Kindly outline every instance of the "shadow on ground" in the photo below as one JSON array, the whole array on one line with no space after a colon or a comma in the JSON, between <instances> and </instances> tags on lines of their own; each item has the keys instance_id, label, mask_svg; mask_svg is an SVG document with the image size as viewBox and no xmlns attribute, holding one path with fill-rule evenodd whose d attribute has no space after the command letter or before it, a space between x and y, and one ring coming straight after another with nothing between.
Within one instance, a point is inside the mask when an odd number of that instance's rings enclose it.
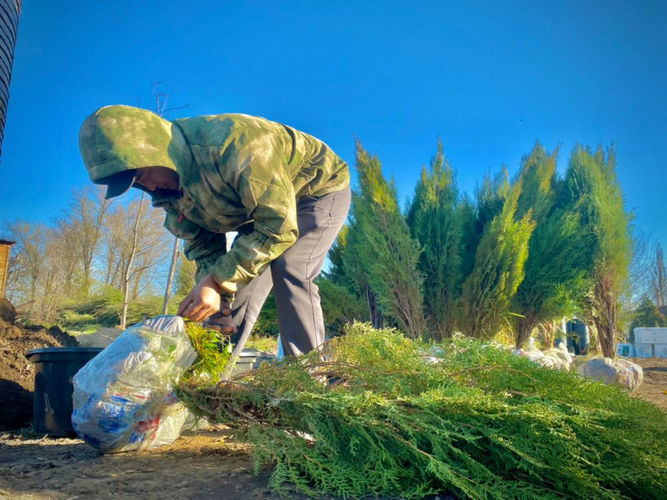
<instances>
[{"instance_id":1,"label":"shadow on ground","mask_svg":"<svg viewBox=\"0 0 667 500\"><path fill-rule=\"evenodd\" d=\"M267 485L269 475L266 471L257 477L252 474L252 462L243 446L225 442L229 436L219 432L206 432L182 436L176 443L153 451L106 455L101 455L80 440L72 439L29 439L8 435L0 437L0 498L98 498L125 497L164 498L210 498L245 499L274 498Z\"/></svg>"}]
</instances>

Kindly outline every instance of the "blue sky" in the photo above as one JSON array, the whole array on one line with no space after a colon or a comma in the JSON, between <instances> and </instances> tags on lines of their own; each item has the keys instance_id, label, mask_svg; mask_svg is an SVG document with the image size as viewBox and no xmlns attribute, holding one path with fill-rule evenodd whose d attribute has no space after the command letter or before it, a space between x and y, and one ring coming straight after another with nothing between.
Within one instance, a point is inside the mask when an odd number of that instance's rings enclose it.
<instances>
[{"instance_id":1,"label":"blue sky","mask_svg":"<svg viewBox=\"0 0 667 500\"><path fill-rule=\"evenodd\" d=\"M667 246L667 68L667 3L663 1L379 1L142 1L72 0L65 9L57 1L26 0L19 27L8 116L0 168L0 222L18 219L48 222L65 207L70 190L89 183L78 152L77 133L83 119L101 105L121 104L152 106L151 84L160 80L170 96L170 106L188 106L166 115L171 118L227 112L256 114L289 124L320 137L352 165L355 137L382 159L385 172L395 177L403 202L411 195L422 165L428 164L440 136L463 191L471 193L486 173L506 164L513 173L538 138L550 151L561 144L559 170L564 170L574 143L615 145L618 152L618 171L629 207L636 213L636 223Z\"/></svg>"}]
</instances>

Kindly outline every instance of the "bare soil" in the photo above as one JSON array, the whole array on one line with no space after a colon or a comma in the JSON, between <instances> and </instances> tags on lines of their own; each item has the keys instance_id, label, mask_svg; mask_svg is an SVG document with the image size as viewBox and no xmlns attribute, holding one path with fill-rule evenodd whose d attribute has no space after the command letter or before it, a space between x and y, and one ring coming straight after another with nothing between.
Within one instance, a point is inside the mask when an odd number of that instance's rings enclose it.
<instances>
[{"instance_id":1,"label":"bare soil","mask_svg":"<svg viewBox=\"0 0 667 500\"><path fill-rule=\"evenodd\" d=\"M0 435L0 498L25 499L122 498L176 498L180 499L199 498L250 499L274 498L268 487L268 471L254 477L250 458L244 446L229 442L229 431L200 431L195 434L185 434L172 445L149 451L102 455L78 439L54 438L28 439L19 435Z\"/></svg>"},{"instance_id":2,"label":"bare soil","mask_svg":"<svg viewBox=\"0 0 667 500\"><path fill-rule=\"evenodd\" d=\"M667 358L648 358L646 359L633 359L634 362L642 366L644 378L642 385L637 389L637 396L652 403L667 412Z\"/></svg>"}]
</instances>

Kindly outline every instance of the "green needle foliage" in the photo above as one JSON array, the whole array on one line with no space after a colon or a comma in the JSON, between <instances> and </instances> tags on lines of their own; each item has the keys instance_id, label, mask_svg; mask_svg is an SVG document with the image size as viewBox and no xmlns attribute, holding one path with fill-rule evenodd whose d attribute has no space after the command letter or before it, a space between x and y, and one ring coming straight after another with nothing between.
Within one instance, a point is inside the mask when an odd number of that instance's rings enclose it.
<instances>
[{"instance_id":1,"label":"green needle foliage","mask_svg":"<svg viewBox=\"0 0 667 500\"><path fill-rule=\"evenodd\" d=\"M393 181L387 181L383 175L379 158L368 153L358 141L356 153L356 166L359 182L359 189L353 191L351 213L352 223L343 260L347 274L357 282L358 290L367 297L372 317L375 300L383 317L400 326L408 336L419 337L424 333L425 327L422 292L423 277L417 268L420 252L418 242L410 237L410 231L399 207L397 190Z\"/></svg>"},{"instance_id":2,"label":"green needle foliage","mask_svg":"<svg viewBox=\"0 0 667 500\"><path fill-rule=\"evenodd\" d=\"M215 331L203 327L200 323L187 321L186 324L186 331L193 347L197 353L198 357L186 373L183 379L188 380L200 378L211 380L219 380L229 361L231 353L230 346L228 338Z\"/></svg>"},{"instance_id":3,"label":"green needle foliage","mask_svg":"<svg viewBox=\"0 0 667 500\"><path fill-rule=\"evenodd\" d=\"M468 207L459 194L456 184L455 175L449 163L444 157L442 143L438 142L437 152L431 163L429 170L423 169L407 214L407 222L413 237L421 244L422 251L420 255L418 268L425 277L423 287L423 296L430 339L441 340L457 330L458 309L463 281L463 256L465 249L464 233L473 220L472 214L468 216Z\"/></svg>"},{"instance_id":4,"label":"green needle foliage","mask_svg":"<svg viewBox=\"0 0 667 500\"><path fill-rule=\"evenodd\" d=\"M467 334L476 338L489 338L494 335L510 314L510 303L524 277L524 265L528 256L528 245L535 225L531 218L530 212L520 216L516 214L518 201L522 188L520 179L510 186L506 173L493 181L487 180L478 195L478 222L484 229L476 249L474 268L463 284L462 301L464 317L461 329ZM483 220L489 221L482 225Z\"/></svg>"},{"instance_id":5,"label":"green needle foliage","mask_svg":"<svg viewBox=\"0 0 667 500\"><path fill-rule=\"evenodd\" d=\"M584 230L576 212L564 210L558 198L558 193L562 183L557 180L555 175L557 151L549 156L539 141L528 156L524 156L518 178L522 185L522 191L519 199L517 212L520 217L529 212L536 225L529 242L528 258L524 267L524 277L513 298L511 308L517 314L511 319L516 333L515 341L517 349L522 347L534 328L540 323L556 320L572 315L585 294L592 263L592 239Z\"/></svg>"},{"instance_id":6,"label":"green needle foliage","mask_svg":"<svg viewBox=\"0 0 667 500\"><path fill-rule=\"evenodd\" d=\"M632 256L632 244L629 228L632 216L625 208L621 186L616 174L616 160L613 148L606 152L600 147L594 152L587 148L579 146L573 151L566 175L564 197L571 210L579 215L583 228L590 236L592 243L590 252L593 256L592 285L584 305L588 315L593 321L597 329L601 349L605 357L615 357L615 341L622 328L622 298L628 292L629 278L629 268Z\"/></svg>"},{"instance_id":7,"label":"green needle foliage","mask_svg":"<svg viewBox=\"0 0 667 500\"><path fill-rule=\"evenodd\" d=\"M347 498L378 496L413 498L448 492L468 498L663 498L667 487L667 416L658 408L629 396L620 389L587 380L569 373L541 368L524 358L469 338L455 337L441 344L429 344L406 338L394 330L375 330L364 324L354 324L344 336L331 341L323 351L265 366L236 380L211 387L183 383L180 395L194 413L234 427L252 444L256 467L273 464L272 485L279 493L290 483L308 495L330 494Z\"/></svg>"}]
</instances>

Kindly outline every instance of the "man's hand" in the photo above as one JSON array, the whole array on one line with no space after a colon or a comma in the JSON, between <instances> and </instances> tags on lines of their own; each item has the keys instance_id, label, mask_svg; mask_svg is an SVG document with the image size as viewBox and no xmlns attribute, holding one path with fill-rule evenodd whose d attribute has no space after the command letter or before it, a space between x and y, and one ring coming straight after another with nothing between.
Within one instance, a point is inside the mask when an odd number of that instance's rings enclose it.
<instances>
[{"instance_id":1,"label":"man's hand","mask_svg":"<svg viewBox=\"0 0 667 500\"><path fill-rule=\"evenodd\" d=\"M177 314L195 321L201 321L220 311L220 303L222 290L210 275L197 284L190 292L180 304L178 309Z\"/></svg>"},{"instance_id":2,"label":"man's hand","mask_svg":"<svg viewBox=\"0 0 667 500\"><path fill-rule=\"evenodd\" d=\"M228 296L223 295L221 298L221 302L220 311L207 319L203 324L204 328L209 328L225 335L232 335L237 333L237 329L233 324L232 314L230 301Z\"/></svg>"}]
</instances>

